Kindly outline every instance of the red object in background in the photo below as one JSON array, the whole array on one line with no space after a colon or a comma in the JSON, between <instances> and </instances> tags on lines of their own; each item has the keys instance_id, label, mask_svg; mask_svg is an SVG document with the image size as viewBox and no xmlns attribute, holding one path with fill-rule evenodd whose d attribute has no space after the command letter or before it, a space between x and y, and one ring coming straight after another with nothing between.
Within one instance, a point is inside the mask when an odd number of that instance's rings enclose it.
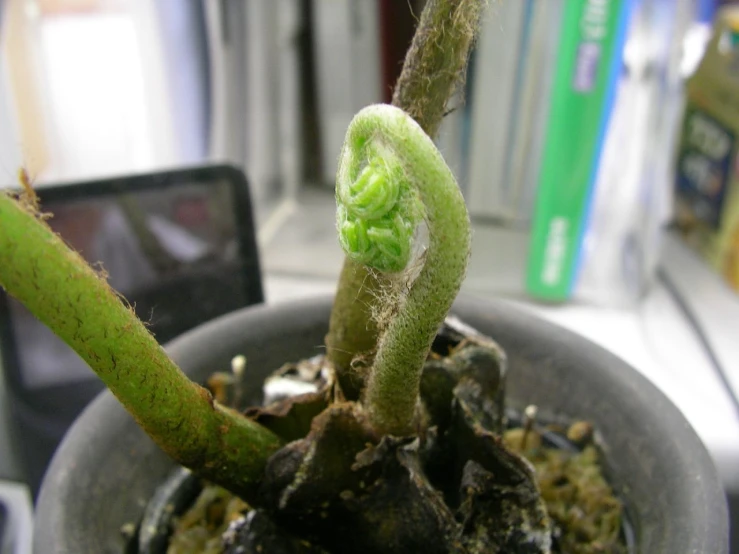
<instances>
[{"instance_id":1,"label":"red object in background","mask_svg":"<svg viewBox=\"0 0 739 554\"><path fill-rule=\"evenodd\" d=\"M174 206L174 219L176 223L189 228L206 226L210 221L210 212L208 203L206 197L197 196L181 198L177 200Z\"/></svg>"},{"instance_id":2,"label":"red object in background","mask_svg":"<svg viewBox=\"0 0 739 554\"><path fill-rule=\"evenodd\" d=\"M402 64L415 32L417 17L412 10L411 2L404 0L380 0L381 55L382 73L382 84L383 102L391 103L393 89L402 69Z\"/></svg>"}]
</instances>

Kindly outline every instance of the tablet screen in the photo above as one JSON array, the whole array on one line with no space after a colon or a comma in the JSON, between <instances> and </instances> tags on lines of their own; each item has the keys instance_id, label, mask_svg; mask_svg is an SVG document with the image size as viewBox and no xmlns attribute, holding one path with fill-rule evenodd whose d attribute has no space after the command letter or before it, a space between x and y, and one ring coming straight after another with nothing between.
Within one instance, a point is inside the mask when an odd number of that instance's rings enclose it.
<instances>
[{"instance_id":1,"label":"tablet screen","mask_svg":"<svg viewBox=\"0 0 739 554\"><path fill-rule=\"evenodd\" d=\"M262 301L261 284L250 207L237 197L245 183L235 183L217 172L206 174L168 174L168 179L138 179L132 188L118 181L73 188L40 191L42 210L53 214L48 224L90 263L106 271L110 285L125 297L141 319L147 322L158 341L162 343L203 322L238 308ZM95 377L87 365L66 345L16 301L6 298L8 326L5 342L10 341L11 360L6 354L5 363L12 363L24 389L33 389L65 384Z\"/></svg>"}]
</instances>

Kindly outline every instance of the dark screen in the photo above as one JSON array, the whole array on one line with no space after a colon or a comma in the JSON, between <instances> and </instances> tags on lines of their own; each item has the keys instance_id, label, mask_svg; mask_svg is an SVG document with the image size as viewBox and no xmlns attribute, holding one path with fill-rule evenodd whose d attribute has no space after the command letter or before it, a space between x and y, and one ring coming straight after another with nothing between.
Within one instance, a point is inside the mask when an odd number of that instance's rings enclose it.
<instances>
[{"instance_id":1,"label":"dark screen","mask_svg":"<svg viewBox=\"0 0 739 554\"><path fill-rule=\"evenodd\" d=\"M53 199L42 203L42 209L54 215L47 223L90 263L106 272L110 283L132 306L161 344L198 324L235 309L262 300L255 252L245 252L254 240L244 240L243 221L239 221L234 184L223 178L171 181L154 180L151 187L141 187L132 192L102 191L93 187L94 194ZM25 389L41 388L94 378L89 368L71 349L13 299L8 299L8 308L16 369Z\"/></svg>"},{"instance_id":2,"label":"dark screen","mask_svg":"<svg viewBox=\"0 0 739 554\"><path fill-rule=\"evenodd\" d=\"M108 281L126 300L162 344L204 322L231 311L264 301L250 200L244 173L230 166L211 166L90 182L50 186L38 190L42 210L54 214L47 222L62 238L92 264L108 274ZM67 429L86 405L104 388L102 382L72 350L0 288L0 355L10 394L11 431L26 473L26 479L35 495L47 465Z\"/></svg>"}]
</instances>

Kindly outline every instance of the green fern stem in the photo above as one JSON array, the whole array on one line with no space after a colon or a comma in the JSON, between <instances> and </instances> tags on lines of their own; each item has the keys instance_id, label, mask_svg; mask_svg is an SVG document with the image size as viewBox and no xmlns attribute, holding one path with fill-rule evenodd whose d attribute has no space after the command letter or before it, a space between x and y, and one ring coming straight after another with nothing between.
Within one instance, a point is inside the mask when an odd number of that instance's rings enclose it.
<instances>
[{"instance_id":1,"label":"green fern stem","mask_svg":"<svg viewBox=\"0 0 739 554\"><path fill-rule=\"evenodd\" d=\"M401 272L410 260L414 231L423 216L430 236L423 267L380 337L377 352L365 393L364 402L373 425L379 432L400 435L413 433L416 418L421 370L435 336L461 286L469 257L470 243L470 225L465 203L453 176L433 142L417 123L404 111L388 105L374 105L361 110L350 124L340 159L337 183L337 215L340 240L349 257L382 272Z\"/></svg>"}]
</instances>

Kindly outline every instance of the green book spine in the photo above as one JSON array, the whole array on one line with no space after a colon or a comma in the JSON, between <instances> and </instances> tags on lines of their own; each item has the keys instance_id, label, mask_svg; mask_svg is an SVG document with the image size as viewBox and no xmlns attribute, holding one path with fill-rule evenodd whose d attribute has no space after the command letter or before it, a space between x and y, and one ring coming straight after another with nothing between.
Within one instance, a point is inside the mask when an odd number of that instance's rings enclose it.
<instances>
[{"instance_id":1,"label":"green book spine","mask_svg":"<svg viewBox=\"0 0 739 554\"><path fill-rule=\"evenodd\" d=\"M527 293L535 297L547 300L564 300L569 298L576 278L581 238L585 229L588 209L621 64L624 35L631 0L568 0L565 6L539 179L526 276Z\"/></svg>"}]
</instances>

